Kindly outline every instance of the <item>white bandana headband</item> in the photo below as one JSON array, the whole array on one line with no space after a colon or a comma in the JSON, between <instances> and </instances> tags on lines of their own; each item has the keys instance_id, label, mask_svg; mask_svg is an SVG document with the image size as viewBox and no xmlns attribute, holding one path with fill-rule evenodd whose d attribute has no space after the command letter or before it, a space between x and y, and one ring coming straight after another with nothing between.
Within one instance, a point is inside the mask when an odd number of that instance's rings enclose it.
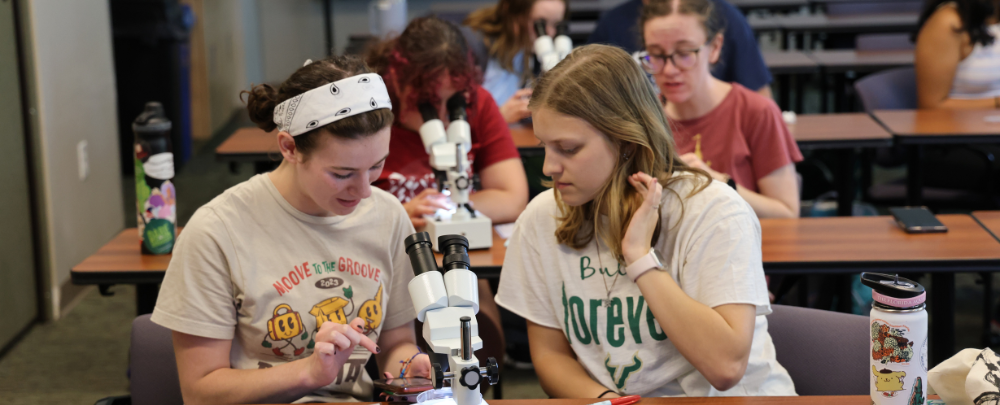
<instances>
[{"instance_id":1,"label":"white bandana headband","mask_svg":"<svg viewBox=\"0 0 1000 405\"><path fill-rule=\"evenodd\" d=\"M294 136L300 135L317 128L350 116L378 109L392 109L391 102L386 86L380 75L373 73L365 73L318 87L280 103L274 110L273 119L279 130Z\"/></svg>"}]
</instances>

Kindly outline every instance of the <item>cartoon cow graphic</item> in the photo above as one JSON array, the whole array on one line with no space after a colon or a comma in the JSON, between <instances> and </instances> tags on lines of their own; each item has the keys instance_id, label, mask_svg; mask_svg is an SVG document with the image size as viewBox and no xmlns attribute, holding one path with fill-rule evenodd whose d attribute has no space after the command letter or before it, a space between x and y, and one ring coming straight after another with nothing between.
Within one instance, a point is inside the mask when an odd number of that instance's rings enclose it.
<instances>
[{"instance_id":1,"label":"cartoon cow graphic","mask_svg":"<svg viewBox=\"0 0 1000 405\"><path fill-rule=\"evenodd\" d=\"M904 383L903 379L906 375L906 373L902 371L897 371L895 372L888 369L877 370L873 364L872 369L875 378L876 390L880 392L884 397L890 398L896 396L896 394L904 389Z\"/></svg>"}]
</instances>

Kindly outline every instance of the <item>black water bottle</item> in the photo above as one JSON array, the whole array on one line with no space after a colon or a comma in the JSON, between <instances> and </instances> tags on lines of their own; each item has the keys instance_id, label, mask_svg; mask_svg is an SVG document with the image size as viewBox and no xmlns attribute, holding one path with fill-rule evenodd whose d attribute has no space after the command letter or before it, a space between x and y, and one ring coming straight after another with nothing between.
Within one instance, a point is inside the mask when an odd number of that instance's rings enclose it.
<instances>
[{"instance_id":1,"label":"black water bottle","mask_svg":"<svg viewBox=\"0 0 1000 405\"><path fill-rule=\"evenodd\" d=\"M136 191L137 225L143 254L171 254L176 236L176 190L172 182L174 175L174 158L170 139L172 124L166 117L162 104L158 102L148 102L144 110L135 120L132 125L135 136L134 152Z\"/></svg>"}]
</instances>

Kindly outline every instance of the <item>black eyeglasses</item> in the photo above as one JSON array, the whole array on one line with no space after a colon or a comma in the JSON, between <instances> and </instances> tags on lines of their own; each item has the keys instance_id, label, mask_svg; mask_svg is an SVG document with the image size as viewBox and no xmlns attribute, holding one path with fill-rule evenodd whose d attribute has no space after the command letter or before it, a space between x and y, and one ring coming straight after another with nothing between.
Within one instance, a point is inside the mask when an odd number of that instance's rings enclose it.
<instances>
[{"instance_id":1,"label":"black eyeglasses","mask_svg":"<svg viewBox=\"0 0 1000 405\"><path fill-rule=\"evenodd\" d=\"M666 65L668 59L680 70L688 70L694 67L697 63L697 58L702 47L692 50L678 50L668 55L660 54L652 54L647 51L643 51L638 54L638 57L644 70L650 74L656 74L662 71Z\"/></svg>"}]
</instances>

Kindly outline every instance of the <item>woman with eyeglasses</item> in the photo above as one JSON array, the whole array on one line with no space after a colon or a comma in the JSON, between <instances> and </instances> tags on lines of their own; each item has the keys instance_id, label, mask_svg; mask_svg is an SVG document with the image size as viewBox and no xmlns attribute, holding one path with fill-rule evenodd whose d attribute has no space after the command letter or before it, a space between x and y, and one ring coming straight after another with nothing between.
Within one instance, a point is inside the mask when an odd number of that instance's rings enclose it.
<instances>
[{"instance_id":1,"label":"woman with eyeglasses","mask_svg":"<svg viewBox=\"0 0 1000 405\"><path fill-rule=\"evenodd\" d=\"M654 77L665 111L675 130L674 137L681 158L687 165L704 170L714 178L731 186L748 202L759 218L782 217L790 218L799 216L799 193L794 163L803 160L802 155L784 123L777 104L737 83L727 83L712 77L709 67L718 61L724 35L721 23L710 0L650 0L643 10L640 19L645 49L639 56L643 69Z\"/></svg>"}]
</instances>

